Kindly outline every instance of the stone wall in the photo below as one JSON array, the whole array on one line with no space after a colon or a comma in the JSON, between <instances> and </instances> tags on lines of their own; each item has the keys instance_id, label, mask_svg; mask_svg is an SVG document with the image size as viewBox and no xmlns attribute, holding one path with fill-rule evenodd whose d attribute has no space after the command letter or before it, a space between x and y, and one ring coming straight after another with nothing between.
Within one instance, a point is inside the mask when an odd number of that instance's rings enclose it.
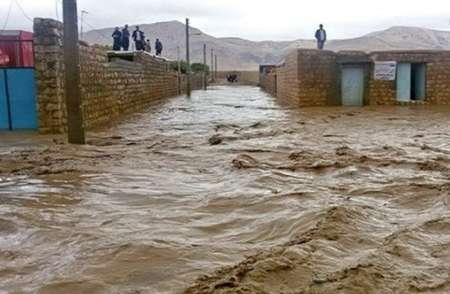
<instances>
[{"instance_id":1,"label":"stone wall","mask_svg":"<svg viewBox=\"0 0 450 294\"><path fill-rule=\"evenodd\" d=\"M128 61L118 58L113 58L109 62L106 49L80 43L80 57L82 104L85 128L89 129L113 121L126 114L142 110L153 101L178 95L180 91L186 90L183 84L185 77L178 78L177 73L171 70L168 61L142 52L134 52L133 61ZM47 19L36 19L34 25L35 34L34 38L36 63L36 72L38 92L38 103L40 126L40 131L44 133L62 133L66 131L67 117L65 102L64 73L62 38L62 24L56 21ZM201 85L201 78L193 77L193 89L199 89Z\"/></svg>"},{"instance_id":2,"label":"stone wall","mask_svg":"<svg viewBox=\"0 0 450 294\"><path fill-rule=\"evenodd\" d=\"M66 123L66 110L64 100L64 69L62 43L62 23L53 20L35 19L34 30L34 43L35 63L37 87L37 96L40 131L46 133L60 133L64 131L64 126Z\"/></svg>"},{"instance_id":3,"label":"stone wall","mask_svg":"<svg viewBox=\"0 0 450 294\"><path fill-rule=\"evenodd\" d=\"M280 101L287 102L294 106L314 106L341 105L342 101L341 92L341 72L344 67L358 65L364 67L365 77L364 105L393 105L406 103L396 101L396 81L387 81L373 80L374 61L391 61L411 63L426 63L426 99L419 102L425 104L437 104L441 105L450 104L450 51L392 51L367 53L354 51L334 53L336 52L305 49L300 49L289 54L286 58L284 63L276 67L275 71L262 72L260 79L262 88L271 94L275 92ZM274 83L270 80L274 75L276 79L277 91L272 90L267 86ZM417 103L413 101L408 103Z\"/></svg>"}]
</instances>

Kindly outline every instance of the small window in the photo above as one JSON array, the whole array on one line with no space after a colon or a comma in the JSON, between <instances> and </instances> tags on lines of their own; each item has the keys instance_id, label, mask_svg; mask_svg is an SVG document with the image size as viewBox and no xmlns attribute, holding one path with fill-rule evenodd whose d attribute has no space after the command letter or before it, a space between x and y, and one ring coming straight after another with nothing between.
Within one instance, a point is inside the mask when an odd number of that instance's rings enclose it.
<instances>
[{"instance_id":1,"label":"small window","mask_svg":"<svg viewBox=\"0 0 450 294\"><path fill-rule=\"evenodd\" d=\"M426 97L426 63L399 63L397 70L397 101L405 102L414 101L423 101Z\"/></svg>"}]
</instances>

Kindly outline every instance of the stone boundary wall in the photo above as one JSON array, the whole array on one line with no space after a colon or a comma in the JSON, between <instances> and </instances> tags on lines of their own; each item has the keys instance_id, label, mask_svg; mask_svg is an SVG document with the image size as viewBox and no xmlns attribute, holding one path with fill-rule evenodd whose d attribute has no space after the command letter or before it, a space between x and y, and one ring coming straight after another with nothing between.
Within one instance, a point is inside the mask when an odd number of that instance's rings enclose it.
<instances>
[{"instance_id":1,"label":"stone boundary wall","mask_svg":"<svg viewBox=\"0 0 450 294\"><path fill-rule=\"evenodd\" d=\"M113 121L124 115L142 110L153 101L178 95L180 90L185 91L184 81L185 77L178 77L177 73L171 70L168 61L142 52L137 53L133 62L114 58L109 62L105 48L80 43L80 65L81 73L82 107L84 118L85 128L90 129ZM45 133L65 133L67 129L67 114L65 102L63 38L63 24L52 19L35 19L34 26L34 42L36 66L36 77L38 93L38 105L40 132ZM201 85L201 77L193 77L193 89L199 89Z\"/></svg>"},{"instance_id":2,"label":"stone boundary wall","mask_svg":"<svg viewBox=\"0 0 450 294\"><path fill-rule=\"evenodd\" d=\"M398 105L416 103L416 101L406 102L400 102L396 100L396 81L384 81L374 80L373 76L374 62L379 61L392 61L412 63L426 63L427 67L426 78L426 86L427 96L424 101L418 101L422 104L450 105L450 51L390 51L366 53L355 51L337 53L324 50L299 49L290 53L283 64L277 66L275 70L276 82L276 92L270 89L271 79L275 73L271 71L261 73L260 79L261 87L271 94L275 92L280 101L289 103L294 106L316 106L341 105L341 71L344 66L359 64L365 68L365 84L364 105Z\"/></svg>"}]
</instances>

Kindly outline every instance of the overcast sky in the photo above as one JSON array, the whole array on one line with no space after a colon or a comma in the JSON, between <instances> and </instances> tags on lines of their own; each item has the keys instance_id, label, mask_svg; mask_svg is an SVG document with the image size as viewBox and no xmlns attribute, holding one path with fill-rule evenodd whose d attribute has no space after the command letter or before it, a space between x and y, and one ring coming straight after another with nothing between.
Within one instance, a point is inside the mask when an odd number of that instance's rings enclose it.
<instances>
[{"instance_id":1,"label":"overcast sky","mask_svg":"<svg viewBox=\"0 0 450 294\"><path fill-rule=\"evenodd\" d=\"M291 40L301 38L310 38L319 23L324 23L330 37L334 39L356 37L372 31L385 29L397 25L417 26L450 31L450 0L340 0L327 0L317 1L293 0L175 0L78 0L79 10L83 9L89 12L85 20L95 28L110 27L127 23L131 24L175 20L184 21L186 16L190 16L192 25L211 35L218 37L240 37L253 40ZM49 17L56 18L56 2L61 6L61 0L14 0L22 5L24 14L14 2L7 29L31 29L32 24L24 15L31 17ZM0 31L5 23L10 0L0 0Z\"/></svg>"}]
</instances>

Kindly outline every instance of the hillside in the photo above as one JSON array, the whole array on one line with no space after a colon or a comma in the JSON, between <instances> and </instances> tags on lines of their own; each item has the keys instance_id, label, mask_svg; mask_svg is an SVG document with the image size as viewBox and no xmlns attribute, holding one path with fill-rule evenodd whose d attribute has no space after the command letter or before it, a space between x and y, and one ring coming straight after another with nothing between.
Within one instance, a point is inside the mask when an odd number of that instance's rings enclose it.
<instances>
[{"instance_id":1,"label":"hillside","mask_svg":"<svg viewBox=\"0 0 450 294\"><path fill-rule=\"evenodd\" d=\"M256 42L238 38L216 38L195 28L191 28L192 37L191 42L193 62L201 62L203 44L207 44L208 48L214 48L219 58L219 68L226 70L232 69L247 70L256 70L259 64L270 64L280 62L286 53L296 48L314 48L316 43L312 40L300 40L279 42L271 41ZM343 50L361 50L365 51L386 50L417 49L450 49L450 32L413 27L393 27L384 31L374 32L358 38L337 40L331 40L327 45L327 49L336 51ZM157 36L164 44L164 56L173 59L177 59L177 46L181 48L181 58L184 58L185 46L185 28L183 23L175 21L141 25L141 28L151 40L152 46ZM86 33L84 38L87 42L105 45L111 43L110 36L113 30L111 27L106 29L91 31ZM210 54L208 50L208 62L210 62Z\"/></svg>"}]
</instances>

